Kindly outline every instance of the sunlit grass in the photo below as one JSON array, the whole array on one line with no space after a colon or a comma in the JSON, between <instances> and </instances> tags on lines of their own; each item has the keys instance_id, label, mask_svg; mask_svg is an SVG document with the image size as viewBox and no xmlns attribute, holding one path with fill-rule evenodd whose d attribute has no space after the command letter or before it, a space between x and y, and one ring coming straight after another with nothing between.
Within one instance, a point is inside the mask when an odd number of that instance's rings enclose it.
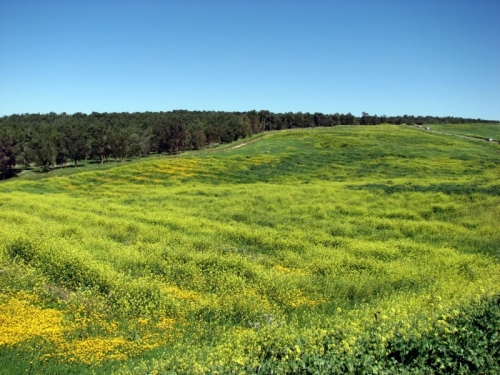
<instances>
[{"instance_id":1,"label":"sunlit grass","mask_svg":"<svg viewBox=\"0 0 500 375\"><path fill-rule=\"evenodd\" d=\"M493 124L448 124L430 125L432 129L444 131L452 133L465 135L474 137L487 138L492 138L496 140L500 140L500 124L495 123Z\"/></svg>"},{"instance_id":2,"label":"sunlit grass","mask_svg":"<svg viewBox=\"0 0 500 375\"><path fill-rule=\"evenodd\" d=\"M440 315L472 305L481 298L500 292L500 233L497 228L500 218L500 153L489 144L432 135L412 128L388 126L289 131L264 135L261 140L239 148L216 153L210 150L174 157L158 157L101 171L90 171L36 181L10 181L0 184L0 247L1 325L11 327L0 338L0 346L7 357L37 346L40 371L59 362L68 369L79 364L101 366L110 363L126 372L175 370L179 372L204 372L216 368L247 368L268 352L290 350L289 359L302 353L321 354L323 338L341 331L337 351L354 350L358 338L377 325L383 343L395 335L422 335ZM17 328L26 326L26 336L14 334Z\"/></svg>"}]
</instances>

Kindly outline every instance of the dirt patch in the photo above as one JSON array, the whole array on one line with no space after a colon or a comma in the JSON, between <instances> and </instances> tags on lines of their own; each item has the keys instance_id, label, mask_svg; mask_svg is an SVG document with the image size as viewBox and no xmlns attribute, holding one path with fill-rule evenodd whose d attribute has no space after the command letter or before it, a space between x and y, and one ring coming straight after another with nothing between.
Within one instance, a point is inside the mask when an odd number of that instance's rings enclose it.
<instances>
[{"instance_id":1,"label":"dirt patch","mask_svg":"<svg viewBox=\"0 0 500 375\"><path fill-rule=\"evenodd\" d=\"M264 136L259 136L259 137L254 139L247 142L242 143L234 146L222 149L217 149L210 151L213 152L220 152L232 150L236 149L241 148L248 145L252 143L254 143L262 139L263 137Z\"/></svg>"},{"instance_id":2,"label":"dirt patch","mask_svg":"<svg viewBox=\"0 0 500 375\"><path fill-rule=\"evenodd\" d=\"M495 143L497 142L489 141L481 137L467 136L468 135L453 133L439 130L427 129L429 130L421 128L423 129L420 129L428 132L440 134L447 135L455 136L461 138L473 140L477 141L481 141L491 143Z\"/></svg>"}]
</instances>

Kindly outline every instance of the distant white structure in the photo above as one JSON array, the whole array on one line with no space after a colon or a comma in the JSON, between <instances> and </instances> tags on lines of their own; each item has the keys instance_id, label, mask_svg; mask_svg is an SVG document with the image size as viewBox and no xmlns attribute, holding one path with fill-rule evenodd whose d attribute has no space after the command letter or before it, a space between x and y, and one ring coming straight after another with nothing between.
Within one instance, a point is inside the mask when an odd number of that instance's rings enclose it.
<instances>
[{"instance_id":1,"label":"distant white structure","mask_svg":"<svg viewBox=\"0 0 500 375\"><path fill-rule=\"evenodd\" d=\"M491 138L487 138L485 139L489 142L493 141L493 139Z\"/></svg>"},{"instance_id":2,"label":"distant white structure","mask_svg":"<svg viewBox=\"0 0 500 375\"><path fill-rule=\"evenodd\" d=\"M426 127L425 130L430 130L430 127Z\"/></svg>"}]
</instances>

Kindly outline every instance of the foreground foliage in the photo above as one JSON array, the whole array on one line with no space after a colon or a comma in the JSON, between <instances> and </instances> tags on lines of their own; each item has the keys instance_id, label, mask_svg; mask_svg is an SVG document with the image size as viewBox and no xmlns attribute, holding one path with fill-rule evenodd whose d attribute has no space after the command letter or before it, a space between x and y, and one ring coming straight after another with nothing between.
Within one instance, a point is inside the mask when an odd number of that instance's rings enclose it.
<instances>
[{"instance_id":1,"label":"foreground foliage","mask_svg":"<svg viewBox=\"0 0 500 375\"><path fill-rule=\"evenodd\" d=\"M498 182L500 155L498 145L433 134L406 127L378 126L289 131L265 135L261 140L236 149L158 158L111 169L50 178L39 181L11 181L0 184L0 328L0 355L5 373L46 372L158 373L254 372L260 373L435 372L497 371L498 367L498 337L500 278L499 254L500 186Z\"/></svg>"}]
</instances>

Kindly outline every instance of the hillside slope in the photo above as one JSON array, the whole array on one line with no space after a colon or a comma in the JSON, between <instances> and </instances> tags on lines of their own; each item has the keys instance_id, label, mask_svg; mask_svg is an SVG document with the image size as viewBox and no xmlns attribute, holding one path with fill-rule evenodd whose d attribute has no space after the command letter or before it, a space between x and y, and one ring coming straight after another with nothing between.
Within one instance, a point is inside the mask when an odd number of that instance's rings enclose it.
<instances>
[{"instance_id":1,"label":"hillside slope","mask_svg":"<svg viewBox=\"0 0 500 375\"><path fill-rule=\"evenodd\" d=\"M329 358L329 372L345 372L375 365L387 366L388 358L400 358L396 366L410 366L416 358L391 356L391 345L413 342L423 335L456 335L449 322L485 304L500 293L500 181L500 147L396 126L354 127L270 132L260 140L239 148L158 158L101 171L80 173L36 181L8 181L0 184L0 358L10 374L31 368L36 372L94 372L111 373L246 371L295 371L313 358ZM367 358L355 359L362 350L368 350Z\"/></svg>"}]
</instances>

